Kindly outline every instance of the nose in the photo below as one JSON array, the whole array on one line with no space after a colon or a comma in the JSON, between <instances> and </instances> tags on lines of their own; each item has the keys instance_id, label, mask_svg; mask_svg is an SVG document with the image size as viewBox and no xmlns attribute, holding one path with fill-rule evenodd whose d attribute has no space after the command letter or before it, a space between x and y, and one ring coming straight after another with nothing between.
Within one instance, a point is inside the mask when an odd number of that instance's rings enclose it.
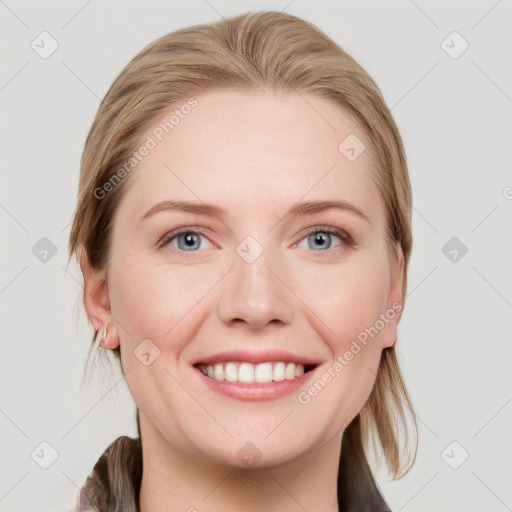
<instances>
[{"instance_id":1,"label":"nose","mask_svg":"<svg viewBox=\"0 0 512 512\"><path fill-rule=\"evenodd\" d=\"M284 283L288 280L281 270L284 265L279 265L272 251L265 249L256 260L250 263L246 261L235 252L234 259L234 268L223 281L223 287L218 305L218 315L223 322L230 325L241 324L255 330L260 330L268 324L275 323L289 324L293 317L293 294Z\"/></svg>"}]
</instances>

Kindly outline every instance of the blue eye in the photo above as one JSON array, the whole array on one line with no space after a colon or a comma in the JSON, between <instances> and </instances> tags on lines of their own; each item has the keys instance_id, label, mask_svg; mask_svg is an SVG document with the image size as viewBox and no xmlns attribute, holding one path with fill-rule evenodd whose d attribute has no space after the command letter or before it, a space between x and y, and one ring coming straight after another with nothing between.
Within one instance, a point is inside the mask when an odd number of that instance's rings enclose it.
<instances>
[{"instance_id":1,"label":"blue eye","mask_svg":"<svg viewBox=\"0 0 512 512\"><path fill-rule=\"evenodd\" d=\"M164 236L159 243L160 246L169 244L174 248L186 252L195 252L202 246L201 239L203 238L209 240L201 233L191 229L184 229L172 232ZM177 241L177 247L173 242Z\"/></svg>"},{"instance_id":2,"label":"blue eye","mask_svg":"<svg viewBox=\"0 0 512 512\"><path fill-rule=\"evenodd\" d=\"M308 244L310 248L315 249L329 249L331 245L332 241L332 235L325 233L316 232L308 236ZM312 243L314 245L318 243L319 247L311 247Z\"/></svg>"},{"instance_id":3,"label":"blue eye","mask_svg":"<svg viewBox=\"0 0 512 512\"><path fill-rule=\"evenodd\" d=\"M304 238L308 241L307 247L316 251L324 251L330 249L333 241L333 237L339 239L342 244L347 244L352 247L354 244L350 235L341 229L317 226Z\"/></svg>"}]
</instances>

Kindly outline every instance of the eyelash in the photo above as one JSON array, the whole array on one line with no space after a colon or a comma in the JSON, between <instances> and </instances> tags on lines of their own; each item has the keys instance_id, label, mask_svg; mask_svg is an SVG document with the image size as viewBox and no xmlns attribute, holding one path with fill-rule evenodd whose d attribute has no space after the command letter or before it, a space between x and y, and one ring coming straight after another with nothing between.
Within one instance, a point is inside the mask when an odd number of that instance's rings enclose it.
<instances>
[{"instance_id":1,"label":"eyelash","mask_svg":"<svg viewBox=\"0 0 512 512\"><path fill-rule=\"evenodd\" d=\"M292 247L296 247L301 241L310 236L319 233L325 233L339 237L342 243L352 248L356 245L356 244L352 237L345 231L341 229L327 226L322 226L318 225L306 232L305 235ZM209 238L202 230L189 227L185 227L183 228L178 228L163 236L158 243L159 248L168 245L181 234L191 234L200 235ZM318 250L316 251L312 249L312 251L316 253L331 252L337 248L332 249ZM189 252L193 253L198 251L183 251L173 248L174 251L180 252L186 254Z\"/></svg>"}]
</instances>

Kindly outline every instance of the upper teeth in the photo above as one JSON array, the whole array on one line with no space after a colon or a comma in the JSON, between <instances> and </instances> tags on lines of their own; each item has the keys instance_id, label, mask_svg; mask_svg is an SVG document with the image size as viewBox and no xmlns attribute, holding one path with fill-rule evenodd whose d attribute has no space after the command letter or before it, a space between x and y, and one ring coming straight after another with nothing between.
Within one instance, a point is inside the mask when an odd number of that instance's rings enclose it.
<instances>
[{"instance_id":1,"label":"upper teeth","mask_svg":"<svg viewBox=\"0 0 512 512\"><path fill-rule=\"evenodd\" d=\"M291 380L304 374L304 365L291 362L287 363L281 362L267 362L254 365L246 362L229 362L227 363L220 363L213 365L200 365L199 368L204 374L216 380L224 380L232 382L253 383L267 383L275 381Z\"/></svg>"}]
</instances>

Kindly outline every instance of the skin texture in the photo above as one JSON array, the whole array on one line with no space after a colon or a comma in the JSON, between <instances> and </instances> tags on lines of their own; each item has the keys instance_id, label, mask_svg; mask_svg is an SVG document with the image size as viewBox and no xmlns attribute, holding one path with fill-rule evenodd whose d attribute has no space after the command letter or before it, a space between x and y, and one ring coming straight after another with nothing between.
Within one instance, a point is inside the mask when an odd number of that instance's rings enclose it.
<instances>
[{"instance_id":1,"label":"skin texture","mask_svg":"<svg viewBox=\"0 0 512 512\"><path fill-rule=\"evenodd\" d=\"M213 91L197 97L198 105L136 166L127 192L115 214L107 281L104 273L91 268L85 255L81 263L87 290L86 308L93 327L108 326L107 349L121 345L123 372L140 413L144 465L140 503L142 512L164 510L171 503L175 510L207 512L231 511L338 510L336 495L337 472L343 431L364 405L373 386L382 349L394 345L400 314L396 314L308 404L300 404L296 393L265 402L242 401L219 394L204 385L191 363L220 351L283 349L320 361L316 376L328 370L364 329L372 326L394 304L402 302L403 257L398 249L396 266L387 253L384 205L371 176L371 145L357 122L342 109L324 99L294 93ZM158 202L172 199L211 203L226 209L226 217L200 215L188 212L162 211L141 221L141 217ZM288 219L284 214L299 201L342 199L362 210L370 222L349 211L331 210ZM354 161L349 161L337 147L352 132L366 144L366 150ZM184 235L159 247L161 237L178 228L202 229L200 239L187 252ZM135 348L147 338L159 348L160 356L148 367L133 355ZM249 264L235 250L248 235L258 241L264 252ZM318 242L307 230L316 226L340 228L354 239L353 247L337 235L326 234L327 240ZM260 457L250 468L237 454L249 442Z\"/></svg>"}]
</instances>

